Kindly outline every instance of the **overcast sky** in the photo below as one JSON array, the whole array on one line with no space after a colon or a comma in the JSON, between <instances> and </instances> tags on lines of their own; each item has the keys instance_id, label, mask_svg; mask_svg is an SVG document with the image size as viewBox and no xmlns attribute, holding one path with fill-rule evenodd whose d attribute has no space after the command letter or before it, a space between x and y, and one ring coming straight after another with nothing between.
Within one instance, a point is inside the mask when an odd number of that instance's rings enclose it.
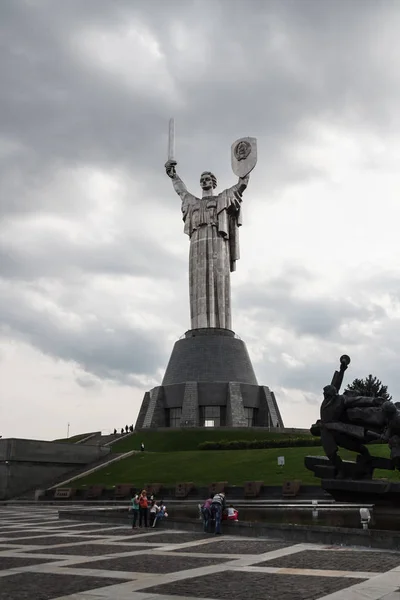
<instances>
[{"instance_id":1,"label":"overcast sky","mask_svg":"<svg viewBox=\"0 0 400 600\"><path fill-rule=\"evenodd\" d=\"M174 343L189 327L188 276L188 239L183 232L179 199L164 171L169 116L175 116L178 171L192 193L199 193L199 174L206 169L216 173L220 191L236 182L230 166L230 146L235 139L248 135L258 139L258 163L244 197L241 258L232 277L233 328L248 346L259 382L274 389L286 426L307 428L318 416L322 386L329 383L342 352L353 358L345 382L373 373L386 383L395 400L399 400L400 306L399 231L400 211L400 43L400 3L396 0L14 0L0 4L0 435L51 439L79 432L111 429L135 422L144 391L160 383Z\"/></svg>"}]
</instances>

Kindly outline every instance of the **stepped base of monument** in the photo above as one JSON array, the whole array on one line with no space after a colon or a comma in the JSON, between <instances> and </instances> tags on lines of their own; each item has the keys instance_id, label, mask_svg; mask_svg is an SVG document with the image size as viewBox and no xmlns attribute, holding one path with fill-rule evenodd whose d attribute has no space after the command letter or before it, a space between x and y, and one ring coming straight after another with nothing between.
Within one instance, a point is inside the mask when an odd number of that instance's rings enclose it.
<instances>
[{"instance_id":1,"label":"stepped base of monument","mask_svg":"<svg viewBox=\"0 0 400 600\"><path fill-rule=\"evenodd\" d=\"M258 386L257 379L245 343L236 337L234 332L230 330L217 328L205 328L186 331L184 337L175 343L166 370L161 386L168 386L191 381L212 383L217 382L239 382Z\"/></svg>"},{"instance_id":2,"label":"stepped base of monument","mask_svg":"<svg viewBox=\"0 0 400 600\"><path fill-rule=\"evenodd\" d=\"M371 455L367 465L365 460L362 456L358 455L356 461L349 461L343 460L341 466L340 480L372 480L374 469L394 470L395 466L389 458L372 456ZM326 456L305 456L304 463L306 468L314 472L315 476L324 479L335 479L335 467Z\"/></svg>"},{"instance_id":3,"label":"stepped base of monument","mask_svg":"<svg viewBox=\"0 0 400 600\"><path fill-rule=\"evenodd\" d=\"M373 504L377 506L383 506L400 507L400 482L391 482L387 480L349 480L323 479L321 482L321 488L331 495L336 502L341 502Z\"/></svg>"},{"instance_id":4,"label":"stepped base of monument","mask_svg":"<svg viewBox=\"0 0 400 600\"><path fill-rule=\"evenodd\" d=\"M157 386L145 394L136 424L136 429L167 427L216 427L220 426L237 427L257 426L262 427L284 427L278 406L273 392L266 386L259 386L253 368L245 343L230 330L215 328L205 328L187 331L184 337L175 343L161 386Z\"/></svg>"}]
</instances>

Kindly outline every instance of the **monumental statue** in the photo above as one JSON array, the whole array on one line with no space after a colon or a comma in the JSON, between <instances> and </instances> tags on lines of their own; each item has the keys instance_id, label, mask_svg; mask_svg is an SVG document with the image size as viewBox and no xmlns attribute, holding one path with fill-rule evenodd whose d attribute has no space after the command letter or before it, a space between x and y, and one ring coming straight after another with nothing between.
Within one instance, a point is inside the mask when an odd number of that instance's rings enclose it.
<instances>
[{"instance_id":1,"label":"monumental statue","mask_svg":"<svg viewBox=\"0 0 400 600\"><path fill-rule=\"evenodd\" d=\"M281 429L284 425L274 392L264 385L259 385L245 342L232 330L231 289L230 278L239 257L239 228L242 222L242 200L249 181L249 175L257 163L257 140L251 137L238 138L231 146L231 167L238 179L236 184L216 194L217 178L210 170L200 174L201 196L190 193L178 174L175 153L175 124L172 118L169 124L168 155L165 170L180 198L184 229L189 239L189 286L191 327L174 344L161 384L145 393L136 423L136 429L167 427L261 427Z\"/></svg>"},{"instance_id":2,"label":"monumental statue","mask_svg":"<svg viewBox=\"0 0 400 600\"><path fill-rule=\"evenodd\" d=\"M241 206L243 194L248 184L250 171L254 168L257 160L256 140L252 138L243 138L232 144L232 165L234 172L239 176L238 183L214 196L214 191L217 186L217 177L209 171L204 171L200 176L201 198L189 192L176 171L177 163L174 156L174 124L171 120L170 128L168 160L165 165L167 175L171 178L175 192L180 196L182 203L181 207L184 224L184 231L190 238L189 265L190 311L191 321L191 329L208 328L232 329L230 273L236 269L236 262L239 258L239 227L242 223Z\"/></svg>"}]
</instances>

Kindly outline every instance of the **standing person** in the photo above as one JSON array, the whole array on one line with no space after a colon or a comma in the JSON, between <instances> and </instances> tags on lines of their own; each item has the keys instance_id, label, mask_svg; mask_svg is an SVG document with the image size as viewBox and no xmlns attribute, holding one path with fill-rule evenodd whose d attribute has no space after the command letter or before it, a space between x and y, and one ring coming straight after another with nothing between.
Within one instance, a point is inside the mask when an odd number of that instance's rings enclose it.
<instances>
[{"instance_id":1,"label":"standing person","mask_svg":"<svg viewBox=\"0 0 400 600\"><path fill-rule=\"evenodd\" d=\"M146 490L143 490L140 495L139 500L139 527L142 527L143 521L144 523L144 527L148 528L148 503L147 494Z\"/></svg>"},{"instance_id":2,"label":"standing person","mask_svg":"<svg viewBox=\"0 0 400 600\"><path fill-rule=\"evenodd\" d=\"M132 529L136 528L137 526L136 524L138 519L139 513L139 497L136 493L133 498L131 500L131 511L133 519L132 525Z\"/></svg>"},{"instance_id":3,"label":"standing person","mask_svg":"<svg viewBox=\"0 0 400 600\"><path fill-rule=\"evenodd\" d=\"M142 441L141 446L141 451L143 452L145 449L144 443Z\"/></svg>"},{"instance_id":4,"label":"standing person","mask_svg":"<svg viewBox=\"0 0 400 600\"><path fill-rule=\"evenodd\" d=\"M225 509L226 505L225 497L225 493L221 493L215 494L212 500L211 507L211 514L215 521L215 535L221 535L221 526L222 514Z\"/></svg>"},{"instance_id":5,"label":"standing person","mask_svg":"<svg viewBox=\"0 0 400 600\"><path fill-rule=\"evenodd\" d=\"M204 532L208 532L210 519L211 519L211 506L213 499L211 497L207 499L201 507L201 513L203 518Z\"/></svg>"},{"instance_id":6,"label":"standing person","mask_svg":"<svg viewBox=\"0 0 400 600\"><path fill-rule=\"evenodd\" d=\"M154 526L153 524L155 521L159 508L156 502L152 497L150 502L150 506L149 517L150 515L149 525L150 527Z\"/></svg>"}]
</instances>

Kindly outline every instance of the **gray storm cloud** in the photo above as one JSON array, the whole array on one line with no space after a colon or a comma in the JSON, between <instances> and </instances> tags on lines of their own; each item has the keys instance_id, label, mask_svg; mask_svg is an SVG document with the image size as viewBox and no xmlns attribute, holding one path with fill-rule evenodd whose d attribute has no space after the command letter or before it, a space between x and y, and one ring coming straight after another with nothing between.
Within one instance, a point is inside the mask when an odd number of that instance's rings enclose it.
<instances>
[{"instance_id":1,"label":"gray storm cloud","mask_svg":"<svg viewBox=\"0 0 400 600\"><path fill-rule=\"evenodd\" d=\"M384 136L397 121L398 70L390 65L391 48L396 48L400 12L397 2L315 0L171 2L112 0L14 2L0 4L1 79L0 104L0 323L6 339L24 339L44 353L79 364L88 373L125 382L129 376L155 376L165 365L172 337L180 335L188 325L185 283L187 246L183 237L180 210L163 170L168 117L176 116L180 174L195 192L200 171L212 168L222 182L232 180L228 151L234 138L249 134L259 138L260 159L250 192L258 197L324 175L316 165L296 160L293 150L308 133L309 120L320 119L357 131L360 127ZM341 338L340 327L345 322L380 322L379 378L395 374L394 361L385 359L385 339L398 348L397 339L383 307L358 295L363 286L371 290L368 280L346 290L348 297L298 297L293 290L299 276L285 265L278 279L260 281L236 289L236 307L252 324L279 324L298 338L306 336L336 345L353 341ZM321 357L320 362L287 370L284 360L278 357L273 380L283 386L312 391L319 390L331 357ZM147 303L148 329L127 323L124 315L112 315L118 279L135 278L130 291L133 312L145 314L146 300L136 301L140 278L152 281L151 302ZM87 215L111 206L111 193L99 186L97 203L92 201L90 185L80 171L87 169L110 174L122 182L123 193L112 196L116 212L111 225L106 213L100 224L92 223ZM62 220L64 229L37 224L32 238L32 223L40 217ZM100 302L95 283L99 277L108 278L109 295L105 289ZM84 312L75 297L78 278L81 294L90 298ZM368 339L360 332L359 356L366 358ZM80 327L65 326L64 313L80 321ZM268 364L259 371L267 377L271 375ZM83 225L93 241L84 241ZM91 380L81 379L80 386L91 386ZM311 275L304 274L303 292ZM57 308L52 312L42 309L49 304Z\"/></svg>"}]
</instances>

